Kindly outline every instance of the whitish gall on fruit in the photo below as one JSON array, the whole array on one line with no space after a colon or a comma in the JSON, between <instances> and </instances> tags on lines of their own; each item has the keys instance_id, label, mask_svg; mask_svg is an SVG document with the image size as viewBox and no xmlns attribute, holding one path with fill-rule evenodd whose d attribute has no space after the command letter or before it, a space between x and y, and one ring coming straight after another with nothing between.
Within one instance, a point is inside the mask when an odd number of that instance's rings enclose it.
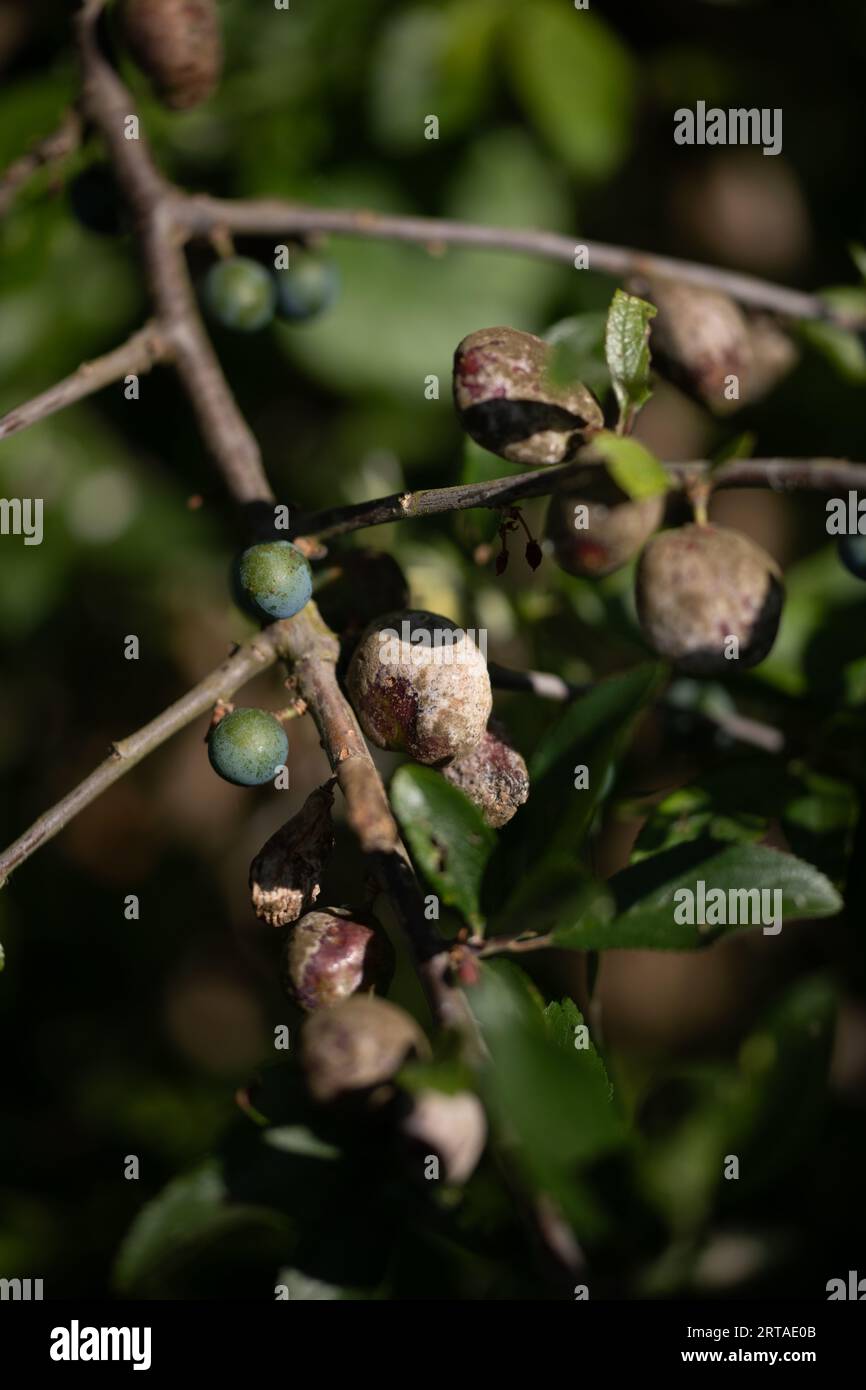
<instances>
[{"instance_id":1,"label":"whitish gall on fruit","mask_svg":"<svg viewBox=\"0 0 866 1390\"><path fill-rule=\"evenodd\" d=\"M216 0L122 0L121 25L124 40L138 66L150 80L158 96L171 109L185 109L198 105L212 94L220 80L223 58L220 21Z\"/></svg>"},{"instance_id":2,"label":"whitish gall on fruit","mask_svg":"<svg viewBox=\"0 0 866 1390\"><path fill-rule=\"evenodd\" d=\"M753 667L767 656L777 635L784 595L781 573L773 559L750 539L737 532L708 525L694 524L660 533L649 541L639 560L636 578L636 599L638 615L645 638L654 651L684 671L696 675L720 675L740 667Z\"/></svg>"},{"instance_id":3,"label":"whitish gall on fruit","mask_svg":"<svg viewBox=\"0 0 866 1390\"><path fill-rule=\"evenodd\" d=\"M563 489L553 494L548 509L545 532L553 544L556 561L565 572L580 577L597 578L609 575L625 565L634 557L664 519L665 498L661 496L632 500L602 468L593 468L579 474Z\"/></svg>"},{"instance_id":4,"label":"whitish gall on fruit","mask_svg":"<svg viewBox=\"0 0 866 1390\"><path fill-rule=\"evenodd\" d=\"M484 448L516 463L548 465L572 459L591 433L603 428L603 415L597 399L582 383L575 382L563 387L551 380L550 371L554 347L536 336L503 326L476 331L459 343L454 356L453 385L455 404L463 429Z\"/></svg>"},{"instance_id":5,"label":"whitish gall on fruit","mask_svg":"<svg viewBox=\"0 0 866 1390\"><path fill-rule=\"evenodd\" d=\"M310 1015L301 1031L300 1056L309 1089L315 1100L330 1103L346 1093L366 1090L389 1080L412 1055L428 1057L430 1049L425 1035L412 1017L397 1006L376 997L356 995L330 1008L320 1009Z\"/></svg>"},{"instance_id":6,"label":"whitish gall on fruit","mask_svg":"<svg viewBox=\"0 0 866 1390\"><path fill-rule=\"evenodd\" d=\"M413 1101L412 1109L400 1127L422 1165L431 1154L439 1159L445 1181L451 1184L463 1184L471 1177L483 1152L487 1137L487 1124L484 1110L477 1096L469 1092L446 1093L428 1090L419 1092Z\"/></svg>"},{"instance_id":7,"label":"whitish gall on fruit","mask_svg":"<svg viewBox=\"0 0 866 1390\"><path fill-rule=\"evenodd\" d=\"M336 1005L358 992L373 990L384 992L390 983L394 967L393 950L379 923L369 914L337 907L307 913L290 929L283 954L282 981L287 994L306 1013Z\"/></svg>"},{"instance_id":8,"label":"whitish gall on fruit","mask_svg":"<svg viewBox=\"0 0 866 1390\"><path fill-rule=\"evenodd\" d=\"M486 823L493 828L499 828L507 823L529 797L529 777L526 763L520 754L507 743L498 727L492 725L473 749L446 765L442 771L447 780L462 791L479 809Z\"/></svg>"},{"instance_id":9,"label":"whitish gall on fruit","mask_svg":"<svg viewBox=\"0 0 866 1390\"><path fill-rule=\"evenodd\" d=\"M486 661L470 634L445 618L422 610L387 613L373 622L363 634L354 653L346 676L350 698L365 734L380 748L405 752L419 763L434 764L466 753L482 739L492 707L492 694Z\"/></svg>"},{"instance_id":10,"label":"whitish gall on fruit","mask_svg":"<svg viewBox=\"0 0 866 1390\"><path fill-rule=\"evenodd\" d=\"M333 801L333 781L311 793L299 812L269 838L251 864L249 879L252 903L256 916L270 926L281 927L293 922L312 907L319 895L321 878L334 846L331 812Z\"/></svg>"}]
</instances>

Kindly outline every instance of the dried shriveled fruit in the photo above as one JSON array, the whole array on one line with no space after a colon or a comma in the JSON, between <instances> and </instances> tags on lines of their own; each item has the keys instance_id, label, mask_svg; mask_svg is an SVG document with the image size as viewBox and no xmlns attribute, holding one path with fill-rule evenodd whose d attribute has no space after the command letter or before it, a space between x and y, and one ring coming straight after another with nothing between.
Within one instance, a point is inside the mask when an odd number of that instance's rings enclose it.
<instances>
[{"instance_id":1,"label":"dried shriveled fruit","mask_svg":"<svg viewBox=\"0 0 866 1390\"><path fill-rule=\"evenodd\" d=\"M405 752L419 763L434 764L466 753L482 739L492 707L492 694L486 662L471 634L442 617L422 610L386 614L368 627L357 646L347 673L348 692L365 734L381 748Z\"/></svg>"},{"instance_id":2,"label":"dried shriveled fruit","mask_svg":"<svg viewBox=\"0 0 866 1390\"><path fill-rule=\"evenodd\" d=\"M484 1110L477 1096L467 1091L448 1094L426 1089L413 1098L412 1110L399 1127L422 1162L431 1155L438 1157L446 1182L454 1184L463 1184L471 1177L483 1152L487 1137L487 1124Z\"/></svg>"},{"instance_id":3,"label":"dried shriveled fruit","mask_svg":"<svg viewBox=\"0 0 866 1390\"><path fill-rule=\"evenodd\" d=\"M269 925L280 928L295 921L312 907L319 895L322 873L334 847L334 839L331 815L333 803L333 783L329 783L311 793L299 812L269 838L250 866L250 884L252 904L257 917Z\"/></svg>"},{"instance_id":4,"label":"dried shriveled fruit","mask_svg":"<svg viewBox=\"0 0 866 1390\"><path fill-rule=\"evenodd\" d=\"M429 1055L429 1045L423 1032L413 1018L399 1007L377 997L356 995L330 1008L322 1009L310 1015L301 1032L301 1062L311 1094L320 1102L330 1102L349 1092L363 1091L390 1080L408 1058L414 1055L425 1057Z\"/></svg>"},{"instance_id":5,"label":"dried shriveled fruit","mask_svg":"<svg viewBox=\"0 0 866 1390\"><path fill-rule=\"evenodd\" d=\"M610 574L628 563L663 521L666 501L663 496L632 500L602 468L593 468L579 474L564 489L551 496L546 523L546 536L553 542L555 558L562 569L575 576L594 578Z\"/></svg>"},{"instance_id":6,"label":"dried shriveled fruit","mask_svg":"<svg viewBox=\"0 0 866 1390\"><path fill-rule=\"evenodd\" d=\"M455 404L463 427L482 447L516 463L548 465L573 458L589 436L603 426L603 415L596 397L579 381L563 387L550 379L553 346L534 335L503 326L476 331L459 343L454 356L453 383Z\"/></svg>"},{"instance_id":7,"label":"dried shriveled fruit","mask_svg":"<svg viewBox=\"0 0 866 1390\"><path fill-rule=\"evenodd\" d=\"M385 993L393 975L394 955L389 941L377 920L371 914L339 908L328 908L321 911L309 912L294 925L288 935L284 952L282 978L287 994L301 1008L307 1012L336 1005L358 992L374 990Z\"/></svg>"},{"instance_id":8,"label":"dried shriveled fruit","mask_svg":"<svg viewBox=\"0 0 866 1390\"><path fill-rule=\"evenodd\" d=\"M657 534L647 545L640 558L636 579L636 601L641 627L651 648L681 669L696 675L717 675L731 670L732 661L749 668L764 660L773 645L779 624L784 595L781 573L773 559L750 539L733 530L695 524Z\"/></svg>"},{"instance_id":9,"label":"dried shriveled fruit","mask_svg":"<svg viewBox=\"0 0 866 1390\"><path fill-rule=\"evenodd\" d=\"M121 23L124 40L138 66L150 80L157 94L169 108L186 109L197 105L209 97L215 89L221 76L223 57L220 21L216 0L124 0L121 10Z\"/></svg>"},{"instance_id":10,"label":"dried shriveled fruit","mask_svg":"<svg viewBox=\"0 0 866 1390\"><path fill-rule=\"evenodd\" d=\"M504 738L502 730L497 725L491 725L477 745L467 753L447 765L442 771L446 779L461 790L478 808L487 824L494 828L499 828L507 823L529 797L529 776L525 760Z\"/></svg>"}]
</instances>

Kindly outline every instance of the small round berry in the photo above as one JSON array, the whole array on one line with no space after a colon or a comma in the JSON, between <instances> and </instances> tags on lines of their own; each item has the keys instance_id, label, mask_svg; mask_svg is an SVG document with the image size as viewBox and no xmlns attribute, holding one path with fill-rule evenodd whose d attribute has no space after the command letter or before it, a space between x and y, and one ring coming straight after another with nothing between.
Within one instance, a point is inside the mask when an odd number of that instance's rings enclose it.
<instances>
[{"instance_id":1,"label":"small round berry","mask_svg":"<svg viewBox=\"0 0 866 1390\"><path fill-rule=\"evenodd\" d=\"M301 1062L311 1094L318 1102L329 1103L346 1093L366 1090L389 1080L412 1055L427 1057L430 1050L426 1037L414 1019L400 1007L374 996L356 995L329 1008L319 1009L310 1015L301 1031Z\"/></svg>"},{"instance_id":2,"label":"small round berry","mask_svg":"<svg viewBox=\"0 0 866 1390\"><path fill-rule=\"evenodd\" d=\"M493 828L499 828L506 824L529 797L529 777L526 763L519 753L508 744L498 731L489 728L475 748L448 764L442 771L445 778L464 793L480 810L486 823Z\"/></svg>"},{"instance_id":3,"label":"small round berry","mask_svg":"<svg viewBox=\"0 0 866 1390\"><path fill-rule=\"evenodd\" d=\"M99 235L112 237L120 235L125 229L122 203L116 179L110 165L103 163L95 163L82 170L70 183L69 196L72 209L77 221L88 230Z\"/></svg>"},{"instance_id":4,"label":"small round berry","mask_svg":"<svg viewBox=\"0 0 866 1390\"><path fill-rule=\"evenodd\" d=\"M203 292L206 305L212 316L225 327L239 332L255 332L270 323L274 315L276 300L276 288L273 276L262 264L249 258L235 256L219 261L210 268L205 277Z\"/></svg>"},{"instance_id":5,"label":"small round berry","mask_svg":"<svg viewBox=\"0 0 866 1390\"><path fill-rule=\"evenodd\" d=\"M274 716L263 710L254 708L239 708L224 716L211 732L208 741L209 759L214 770L227 781L239 786L252 786L261 785L273 779L279 767L285 765L288 752L288 739L284 729Z\"/></svg>"},{"instance_id":6,"label":"small round berry","mask_svg":"<svg viewBox=\"0 0 866 1390\"><path fill-rule=\"evenodd\" d=\"M365 734L380 748L405 752L418 763L435 764L467 752L482 739L492 707L492 693L486 661L470 634L445 618L422 610L389 613L375 620L363 634L354 653L347 674L348 692Z\"/></svg>"},{"instance_id":7,"label":"small round berry","mask_svg":"<svg viewBox=\"0 0 866 1390\"><path fill-rule=\"evenodd\" d=\"M333 263L307 251L291 249L289 269L276 271L277 293L277 316L292 322L304 322L316 318L334 302L339 289L339 275Z\"/></svg>"},{"instance_id":8,"label":"small round berry","mask_svg":"<svg viewBox=\"0 0 866 1390\"><path fill-rule=\"evenodd\" d=\"M608 576L628 563L660 525L664 515L665 501L663 496L632 500L603 469L594 468L581 474L551 498L546 521L546 535L553 542L556 561L564 571L575 576L592 578Z\"/></svg>"},{"instance_id":9,"label":"small round berry","mask_svg":"<svg viewBox=\"0 0 866 1390\"><path fill-rule=\"evenodd\" d=\"M773 559L749 538L734 531L707 525L692 524L654 536L641 554L636 575L636 599L638 615L646 641L658 654L689 674L718 675L730 672L735 659L742 667L752 667L764 659L772 648L780 621L784 595L781 573Z\"/></svg>"},{"instance_id":10,"label":"small round berry","mask_svg":"<svg viewBox=\"0 0 866 1390\"><path fill-rule=\"evenodd\" d=\"M394 963L393 951L379 924L370 915L329 908L322 911L309 912L290 929L285 946L282 977L286 993L303 1011L312 1012L323 1007L332 1007L357 992L378 988L381 993L387 989L393 975Z\"/></svg>"},{"instance_id":11,"label":"small round berry","mask_svg":"<svg viewBox=\"0 0 866 1390\"><path fill-rule=\"evenodd\" d=\"M237 587L242 598L242 606L266 620L290 618L299 612L310 599L312 592L312 574L309 562L299 549L286 540L266 541L252 546L242 553L237 563Z\"/></svg>"},{"instance_id":12,"label":"small round berry","mask_svg":"<svg viewBox=\"0 0 866 1390\"><path fill-rule=\"evenodd\" d=\"M840 537L838 544L838 553L840 561L853 576L861 580L866 580L866 536L858 535Z\"/></svg>"}]
</instances>

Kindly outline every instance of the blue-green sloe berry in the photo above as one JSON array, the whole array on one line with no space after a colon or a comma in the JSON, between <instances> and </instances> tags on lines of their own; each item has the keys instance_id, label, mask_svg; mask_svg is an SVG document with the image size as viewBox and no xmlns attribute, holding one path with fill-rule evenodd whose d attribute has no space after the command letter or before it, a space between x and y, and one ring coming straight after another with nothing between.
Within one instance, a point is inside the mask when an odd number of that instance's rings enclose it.
<instances>
[{"instance_id":1,"label":"blue-green sloe berry","mask_svg":"<svg viewBox=\"0 0 866 1390\"><path fill-rule=\"evenodd\" d=\"M302 250L291 252L289 269L276 271L277 293L277 313L279 317L294 322L301 322L313 319L330 307L336 297L339 287L339 276L334 263Z\"/></svg>"},{"instance_id":2,"label":"blue-green sloe berry","mask_svg":"<svg viewBox=\"0 0 866 1390\"><path fill-rule=\"evenodd\" d=\"M847 570L855 577L861 580L866 580L866 536L858 535L842 536L838 543L838 552L840 560Z\"/></svg>"},{"instance_id":3,"label":"blue-green sloe berry","mask_svg":"<svg viewBox=\"0 0 866 1390\"><path fill-rule=\"evenodd\" d=\"M312 575L309 562L299 549L286 540L274 540L253 545L244 551L237 562L236 585L243 607L258 617L270 619L282 619L292 617L309 601L312 591Z\"/></svg>"},{"instance_id":4,"label":"blue-green sloe berry","mask_svg":"<svg viewBox=\"0 0 866 1390\"><path fill-rule=\"evenodd\" d=\"M279 767L285 765L288 752L288 738L282 726L272 714L258 708L238 708L223 717L210 734L208 741L208 753L212 767L224 779L236 785L245 786L261 785L273 779Z\"/></svg>"},{"instance_id":5,"label":"blue-green sloe berry","mask_svg":"<svg viewBox=\"0 0 866 1390\"><path fill-rule=\"evenodd\" d=\"M244 257L229 257L212 265L205 278L203 292L205 303L212 316L225 327L236 331L253 332L265 327L273 318L276 306L277 290L273 274L257 261Z\"/></svg>"}]
</instances>

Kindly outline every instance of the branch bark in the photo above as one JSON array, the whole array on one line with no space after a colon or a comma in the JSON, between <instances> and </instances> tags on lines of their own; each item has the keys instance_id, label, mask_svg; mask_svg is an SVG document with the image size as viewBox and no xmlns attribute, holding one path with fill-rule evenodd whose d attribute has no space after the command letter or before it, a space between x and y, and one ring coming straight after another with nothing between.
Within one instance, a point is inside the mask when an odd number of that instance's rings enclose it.
<instances>
[{"instance_id":1,"label":"branch bark","mask_svg":"<svg viewBox=\"0 0 866 1390\"><path fill-rule=\"evenodd\" d=\"M56 130L40 140L27 152L12 163L0 177L0 220L6 216L20 190L40 168L59 164L80 145L83 126L80 113L74 105L65 112Z\"/></svg>"}]
</instances>

